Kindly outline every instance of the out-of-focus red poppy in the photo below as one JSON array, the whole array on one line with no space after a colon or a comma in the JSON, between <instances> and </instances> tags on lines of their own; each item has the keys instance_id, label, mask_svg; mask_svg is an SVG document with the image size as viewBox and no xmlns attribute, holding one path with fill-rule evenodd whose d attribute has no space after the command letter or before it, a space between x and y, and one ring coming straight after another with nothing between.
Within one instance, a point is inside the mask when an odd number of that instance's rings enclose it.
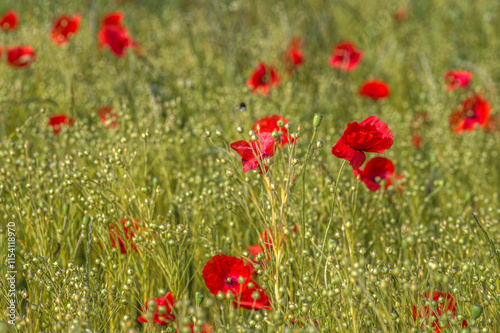
<instances>
[{"instance_id":1,"label":"out-of-focus red poppy","mask_svg":"<svg viewBox=\"0 0 500 333\"><path fill-rule=\"evenodd\" d=\"M411 140L414 147L418 149L420 149L422 145L422 137L418 134L412 134Z\"/></svg>"},{"instance_id":2,"label":"out-of-focus red poppy","mask_svg":"<svg viewBox=\"0 0 500 333\"><path fill-rule=\"evenodd\" d=\"M392 146L393 142L393 134L385 123L375 116L371 116L360 123L355 122L349 123L341 138L332 148L332 153L337 157L349 161L354 171L358 169L363 165L366 158L365 152L372 152L381 153Z\"/></svg>"},{"instance_id":3,"label":"out-of-focus red poppy","mask_svg":"<svg viewBox=\"0 0 500 333\"><path fill-rule=\"evenodd\" d=\"M106 16L102 19L101 24L103 26L111 25L122 26L124 15L123 13L119 11L114 11L116 12L111 12L105 15Z\"/></svg>"},{"instance_id":4,"label":"out-of-focus red poppy","mask_svg":"<svg viewBox=\"0 0 500 333\"><path fill-rule=\"evenodd\" d=\"M390 93L390 90L388 84L380 80L368 80L360 87L359 94L362 96L367 97L375 101L388 97Z\"/></svg>"},{"instance_id":5,"label":"out-of-focus red poppy","mask_svg":"<svg viewBox=\"0 0 500 333\"><path fill-rule=\"evenodd\" d=\"M367 162L364 169L353 170L354 175L360 177L360 180L364 182L370 191L375 192L381 188L380 182L383 180L386 180L385 188L387 189L392 183L391 178L393 175L395 170L393 162L388 159L384 157L374 157Z\"/></svg>"},{"instance_id":6,"label":"out-of-focus red poppy","mask_svg":"<svg viewBox=\"0 0 500 333\"><path fill-rule=\"evenodd\" d=\"M169 291L164 297L156 298L151 298L145 302L143 307L141 307L141 312L145 313L148 309L148 304L151 300L155 300L156 306L154 313L153 322L157 324L164 326L168 325L170 322L174 321L176 317L171 313L174 306L174 297ZM138 321L143 323L147 323L149 321L143 316L139 316ZM165 311L160 314L159 306L165 307Z\"/></svg>"},{"instance_id":7,"label":"out-of-focus red poppy","mask_svg":"<svg viewBox=\"0 0 500 333\"><path fill-rule=\"evenodd\" d=\"M402 8L400 8L395 11L394 16L395 20L400 23L404 21L405 20L407 16L407 12L406 9Z\"/></svg>"},{"instance_id":8,"label":"out-of-focus red poppy","mask_svg":"<svg viewBox=\"0 0 500 333\"><path fill-rule=\"evenodd\" d=\"M421 322L421 326L426 325L430 325L435 331L437 333L441 332L441 328L439 324L439 319L441 315L448 314L453 318L455 316L456 308L456 302L450 294L446 294L441 292L435 292L433 293L427 292L423 295L427 300L436 302L437 304L435 308L434 307L430 308L422 304L419 309L415 306L412 308L414 322L415 321L416 323L418 318L425 318ZM465 328L469 325L465 319L462 323L462 328ZM431 315L435 317L435 321L429 323ZM438 302L438 301L441 296L444 300L443 304Z\"/></svg>"},{"instance_id":9,"label":"out-of-focus red poppy","mask_svg":"<svg viewBox=\"0 0 500 333\"><path fill-rule=\"evenodd\" d=\"M282 146L290 142L294 143L295 140L293 138L289 138L287 129L284 126L290 122L286 118L278 115L270 115L260 119L253 125L252 130L259 134L266 132L271 133L274 131L281 132L283 133L278 142L279 146ZM278 121L282 120L284 124L281 128L278 125Z\"/></svg>"},{"instance_id":10,"label":"out-of-focus red poppy","mask_svg":"<svg viewBox=\"0 0 500 333\"><path fill-rule=\"evenodd\" d=\"M102 122L106 129L117 128L118 124L115 119L117 118L116 114L113 111L113 107L111 106L106 106L108 107L103 107L98 110L99 116Z\"/></svg>"},{"instance_id":11,"label":"out-of-focus red poppy","mask_svg":"<svg viewBox=\"0 0 500 333\"><path fill-rule=\"evenodd\" d=\"M458 108L451 114L449 119L450 127L453 132L459 133L463 131L473 131L477 126L484 127L486 124L489 118L491 110L489 103L480 96L476 94L476 95L466 99L459 108Z\"/></svg>"},{"instance_id":12,"label":"out-of-focus red poppy","mask_svg":"<svg viewBox=\"0 0 500 333\"><path fill-rule=\"evenodd\" d=\"M73 124L75 120L64 114L58 114L60 115L55 115L50 117L49 120L48 125L52 127L55 135L59 134L63 125L69 126Z\"/></svg>"},{"instance_id":13,"label":"out-of-focus red poppy","mask_svg":"<svg viewBox=\"0 0 500 333\"><path fill-rule=\"evenodd\" d=\"M462 88L468 88L470 80L472 79L473 75L473 73L467 71L453 70L445 73L444 76L445 80L447 83L446 91L451 91Z\"/></svg>"},{"instance_id":14,"label":"out-of-focus red poppy","mask_svg":"<svg viewBox=\"0 0 500 333\"><path fill-rule=\"evenodd\" d=\"M138 231L140 230L139 225L140 221L136 219L134 221L132 220L122 219L121 222L123 226L123 233L118 232L115 225L109 227L111 243L111 247L117 247L115 238L117 239L121 254L127 254L127 247L121 235L124 233L126 239L129 240L130 248L136 252L138 252L137 248L133 242L133 238ZM131 222L131 227L126 227L127 222Z\"/></svg>"},{"instance_id":15,"label":"out-of-focus red poppy","mask_svg":"<svg viewBox=\"0 0 500 333\"><path fill-rule=\"evenodd\" d=\"M268 310L272 310L269 300L264 290L254 281L251 282L255 285L251 288L246 284L240 296L236 297L233 303L234 307L237 308L239 307L251 310L258 310L263 309Z\"/></svg>"},{"instance_id":16,"label":"out-of-focus red poppy","mask_svg":"<svg viewBox=\"0 0 500 333\"><path fill-rule=\"evenodd\" d=\"M105 48L103 47L108 46L113 54L118 57L123 57L127 48L135 48L138 46L129 35L126 29L120 26L116 25L105 25L99 32L98 36L100 48Z\"/></svg>"},{"instance_id":17,"label":"out-of-focus red poppy","mask_svg":"<svg viewBox=\"0 0 500 333\"><path fill-rule=\"evenodd\" d=\"M410 127L413 129L417 130L421 128L430 124L430 121L429 116L427 112L419 112L413 117L410 123Z\"/></svg>"},{"instance_id":18,"label":"out-of-focus red poppy","mask_svg":"<svg viewBox=\"0 0 500 333\"><path fill-rule=\"evenodd\" d=\"M101 29L98 34L99 46L101 49L106 46L108 46L113 54L118 57L123 57L127 48L137 49L137 43L129 36L128 31L123 24L124 15L120 12L111 12L104 17L101 23Z\"/></svg>"},{"instance_id":19,"label":"out-of-focus red poppy","mask_svg":"<svg viewBox=\"0 0 500 333\"><path fill-rule=\"evenodd\" d=\"M35 61L35 53L34 49L30 46L21 46L15 47L7 48L6 53L7 51L7 62L9 66L14 67L26 67Z\"/></svg>"},{"instance_id":20,"label":"out-of-focus red poppy","mask_svg":"<svg viewBox=\"0 0 500 333\"><path fill-rule=\"evenodd\" d=\"M500 133L500 114L495 115L497 116L491 116L487 122L485 126L485 131L488 133Z\"/></svg>"},{"instance_id":21,"label":"out-of-focus red poppy","mask_svg":"<svg viewBox=\"0 0 500 333\"><path fill-rule=\"evenodd\" d=\"M333 54L330 59L330 63L331 67L336 68L342 71L351 71L355 69L359 64L364 54L359 50L357 50L354 44L350 42L344 42L336 45L333 49Z\"/></svg>"},{"instance_id":22,"label":"out-of-focus red poppy","mask_svg":"<svg viewBox=\"0 0 500 333\"><path fill-rule=\"evenodd\" d=\"M5 31L9 31L14 30L18 27L19 23L18 13L14 10L9 10L1 17L0 18L0 28Z\"/></svg>"},{"instance_id":23,"label":"out-of-focus red poppy","mask_svg":"<svg viewBox=\"0 0 500 333\"><path fill-rule=\"evenodd\" d=\"M273 156L275 152L274 145L275 139L271 135L271 133L265 132L258 135L258 140L250 143L246 141L241 140L230 144L230 147L234 150L240 155L242 159L243 169L242 169L244 173L259 168L259 163L264 164L265 171L267 171L268 167L265 163L265 158ZM262 172L262 169L259 170Z\"/></svg>"},{"instance_id":24,"label":"out-of-focus red poppy","mask_svg":"<svg viewBox=\"0 0 500 333\"><path fill-rule=\"evenodd\" d=\"M191 333L212 333L214 332L213 328L210 324L206 323L202 326L200 331L195 331L194 329L194 325L195 324L191 323L186 327L189 327L191 331ZM178 330L176 330L175 333L178 333Z\"/></svg>"},{"instance_id":25,"label":"out-of-focus red poppy","mask_svg":"<svg viewBox=\"0 0 500 333\"><path fill-rule=\"evenodd\" d=\"M290 42L288 49L283 53L283 59L288 70L290 72L304 63L304 56L302 50L302 40L298 37L294 37Z\"/></svg>"},{"instance_id":26,"label":"out-of-focus red poppy","mask_svg":"<svg viewBox=\"0 0 500 333\"><path fill-rule=\"evenodd\" d=\"M245 262L239 258L227 256L222 253L211 258L206 264L202 273L206 286L212 294L217 295L219 292L226 293L230 291L236 296L240 295L240 294L246 286L251 280L252 274L250 266L245 264ZM241 277L244 281L239 281Z\"/></svg>"},{"instance_id":27,"label":"out-of-focus red poppy","mask_svg":"<svg viewBox=\"0 0 500 333\"><path fill-rule=\"evenodd\" d=\"M80 14L76 14L72 17L68 15L63 15L58 18L55 22L52 31L51 37L54 42L61 46L67 43L70 35L74 35L78 32L81 18Z\"/></svg>"},{"instance_id":28,"label":"out-of-focus red poppy","mask_svg":"<svg viewBox=\"0 0 500 333\"><path fill-rule=\"evenodd\" d=\"M247 82L246 85L251 88L253 93L260 91L262 95L266 96L270 88L280 83L280 78L276 70L272 67L265 64L261 62L258 65L252 75Z\"/></svg>"}]
</instances>

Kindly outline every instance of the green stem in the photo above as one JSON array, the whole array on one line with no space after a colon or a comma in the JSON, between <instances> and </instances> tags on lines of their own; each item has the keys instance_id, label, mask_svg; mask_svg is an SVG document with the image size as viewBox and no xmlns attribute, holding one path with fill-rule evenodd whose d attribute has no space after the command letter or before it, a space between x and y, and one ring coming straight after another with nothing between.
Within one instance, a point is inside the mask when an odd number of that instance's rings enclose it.
<instances>
[{"instance_id":1,"label":"green stem","mask_svg":"<svg viewBox=\"0 0 500 333\"><path fill-rule=\"evenodd\" d=\"M305 160L302 172L302 248L301 250L303 251L305 247L305 228L306 230L305 223L305 182L306 168L309 161L309 155L315 138L317 133L317 128L315 128L310 142L308 148L305 158Z\"/></svg>"},{"instance_id":2,"label":"green stem","mask_svg":"<svg viewBox=\"0 0 500 333\"><path fill-rule=\"evenodd\" d=\"M323 241L321 249L322 253L324 253L325 247L326 242L328 237L328 233L332 222L335 208L336 195L338 187L339 180L347 160L344 160L338 173L335 185L333 197L332 206L329 221L325 232ZM319 271L321 266L322 258L320 258L320 263L319 263L315 278L316 282L318 277Z\"/></svg>"}]
</instances>

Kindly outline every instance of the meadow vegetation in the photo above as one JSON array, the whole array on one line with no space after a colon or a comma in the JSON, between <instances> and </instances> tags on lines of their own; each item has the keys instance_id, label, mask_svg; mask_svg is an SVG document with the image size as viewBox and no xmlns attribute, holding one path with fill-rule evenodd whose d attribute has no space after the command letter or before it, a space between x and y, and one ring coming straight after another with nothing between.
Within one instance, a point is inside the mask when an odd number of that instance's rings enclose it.
<instances>
[{"instance_id":1,"label":"meadow vegetation","mask_svg":"<svg viewBox=\"0 0 500 333\"><path fill-rule=\"evenodd\" d=\"M498 123L500 68L500 2L487 0L381 1L351 0L269 1L70 1L2 0L0 14L15 8L20 24L14 31L0 31L0 46L4 51L0 66L0 332L485 332L500 332L500 130ZM390 148L380 153L367 152L367 161L376 156L389 159L394 164L394 180L372 179L380 188L373 192L356 175L349 163L331 153L349 123L360 122L374 115L386 124L394 136ZM108 46L100 48L97 36L104 16L121 10L129 39L124 56L116 56ZM487 122L462 131L450 124L450 116L470 96L480 96L492 108ZM238 281L223 279L230 288L217 293L209 283L207 263L217 255L229 256ZM349 40L364 54L355 68L349 71L331 67L332 47ZM81 14L79 30L62 47L50 39L53 22L61 14ZM16 259L15 325L9 324L8 242L10 225L15 225ZM265 94L247 85L260 62L273 67L280 79ZM8 64L6 49L27 44L35 51L34 61L21 69ZM376 101L359 95L360 86L369 79L383 80L390 88L390 96ZM268 153L264 154L264 135L253 126L260 118L276 114L286 118L265 138L271 140ZM452 69L474 73L467 86L447 92L444 74ZM254 170L243 170L240 139L255 150ZM293 38L300 40L301 66L291 66L286 53ZM54 128L48 125L52 116L64 114L70 119ZM242 302L241 288L250 288L249 305ZM106 106L110 110L105 121L99 111Z\"/></svg>"}]
</instances>

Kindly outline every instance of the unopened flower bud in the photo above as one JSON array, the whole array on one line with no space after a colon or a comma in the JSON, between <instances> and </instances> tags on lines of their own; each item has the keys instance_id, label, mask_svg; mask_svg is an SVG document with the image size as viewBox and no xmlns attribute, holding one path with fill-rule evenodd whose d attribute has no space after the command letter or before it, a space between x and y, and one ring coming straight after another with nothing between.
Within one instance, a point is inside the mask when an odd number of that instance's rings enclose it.
<instances>
[{"instance_id":1,"label":"unopened flower bud","mask_svg":"<svg viewBox=\"0 0 500 333\"><path fill-rule=\"evenodd\" d=\"M251 140L253 141L257 141L258 139L257 134L256 136L255 134L251 136Z\"/></svg>"},{"instance_id":2,"label":"unopened flower bud","mask_svg":"<svg viewBox=\"0 0 500 333\"><path fill-rule=\"evenodd\" d=\"M324 142L322 140L318 140L317 143L317 148L322 148L324 146Z\"/></svg>"},{"instance_id":3,"label":"unopened flower bud","mask_svg":"<svg viewBox=\"0 0 500 333\"><path fill-rule=\"evenodd\" d=\"M237 128L237 132L239 133L243 133L244 131L244 127L241 126Z\"/></svg>"},{"instance_id":4,"label":"unopened flower bud","mask_svg":"<svg viewBox=\"0 0 500 333\"><path fill-rule=\"evenodd\" d=\"M278 127L282 128L280 127L283 127L285 125L283 120L281 118L280 121L279 119L277 123Z\"/></svg>"},{"instance_id":5,"label":"unopened flower bud","mask_svg":"<svg viewBox=\"0 0 500 333\"><path fill-rule=\"evenodd\" d=\"M313 120L313 125L316 130L320 125L322 121L323 117L323 115L318 113L315 113Z\"/></svg>"},{"instance_id":6,"label":"unopened flower bud","mask_svg":"<svg viewBox=\"0 0 500 333\"><path fill-rule=\"evenodd\" d=\"M222 131L218 130L215 132L216 136L221 137L223 135Z\"/></svg>"},{"instance_id":7,"label":"unopened flower bud","mask_svg":"<svg viewBox=\"0 0 500 333\"><path fill-rule=\"evenodd\" d=\"M211 131L207 130L205 131L205 135L208 139L211 135Z\"/></svg>"},{"instance_id":8,"label":"unopened flower bud","mask_svg":"<svg viewBox=\"0 0 500 333\"><path fill-rule=\"evenodd\" d=\"M195 296L196 305L198 305L198 306L202 304L205 296L204 295L202 292L198 291Z\"/></svg>"},{"instance_id":9,"label":"unopened flower bud","mask_svg":"<svg viewBox=\"0 0 500 333\"><path fill-rule=\"evenodd\" d=\"M483 311L483 307L480 305L473 305L471 310L471 314L473 319L476 319L480 317Z\"/></svg>"},{"instance_id":10,"label":"unopened flower bud","mask_svg":"<svg viewBox=\"0 0 500 333\"><path fill-rule=\"evenodd\" d=\"M273 138L278 139L280 136L279 132L275 131L273 131L271 135Z\"/></svg>"}]
</instances>

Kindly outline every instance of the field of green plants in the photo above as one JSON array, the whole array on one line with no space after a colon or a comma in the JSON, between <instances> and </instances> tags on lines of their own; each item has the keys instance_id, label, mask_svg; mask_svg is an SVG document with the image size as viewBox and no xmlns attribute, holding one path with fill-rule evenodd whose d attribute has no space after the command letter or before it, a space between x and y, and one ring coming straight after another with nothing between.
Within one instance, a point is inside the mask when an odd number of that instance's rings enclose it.
<instances>
[{"instance_id":1,"label":"field of green plants","mask_svg":"<svg viewBox=\"0 0 500 333\"><path fill-rule=\"evenodd\" d=\"M0 13L0 332L176 332L180 333L299 332L500 332L500 116L498 91L500 79L500 2L489 0L341 0L275 1L83 0L1 0Z\"/></svg>"}]
</instances>

